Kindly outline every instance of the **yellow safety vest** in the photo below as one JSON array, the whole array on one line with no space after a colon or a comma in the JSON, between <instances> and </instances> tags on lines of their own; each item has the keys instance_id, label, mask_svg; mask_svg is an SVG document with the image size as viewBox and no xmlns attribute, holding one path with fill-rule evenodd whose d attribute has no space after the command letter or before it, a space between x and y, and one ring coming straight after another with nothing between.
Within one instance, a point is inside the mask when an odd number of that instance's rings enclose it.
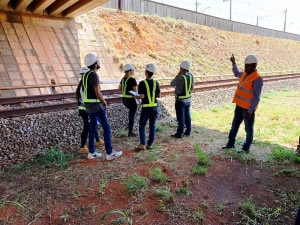
<instances>
[{"instance_id":1,"label":"yellow safety vest","mask_svg":"<svg viewBox=\"0 0 300 225\"><path fill-rule=\"evenodd\" d=\"M127 78L126 80L124 79L123 78L121 84L122 92L122 97L125 98L134 98L134 96L132 95L127 95L126 92L127 82L130 78L131 77Z\"/></svg>"},{"instance_id":2,"label":"yellow safety vest","mask_svg":"<svg viewBox=\"0 0 300 225\"><path fill-rule=\"evenodd\" d=\"M185 95L180 95L176 96L177 98L182 99L186 99L191 97L191 91L192 83L192 79L193 79L191 74L188 73L184 75L180 75L184 78L185 88ZM190 78L190 81L188 86L187 76L186 78L187 74Z\"/></svg>"},{"instance_id":3,"label":"yellow safety vest","mask_svg":"<svg viewBox=\"0 0 300 225\"><path fill-rule=\"evenodd\" d=\"M151 96L149 85L147 81L148 80L144 80L144 82L146 87L148 100L149 104L142 104L141 107L156 107L157 105L157 103L155 103L156 91L156 85L157 81L155 80L153 80L153 86L152 95L152 99Z\"/></svg>"},{"instance_id":4,"label":"yellow safety vest","mask_svg":"<svg viewBox=\"0 0 300 225\"><path fill-rule=\"evenodd\" d=\"M91 98L93 99L88 98L88 81L87 83L89 75L92 71L89 71L89 72L82 75L82 84L84 88L84 103L96 103L101 101L97 98Z\"/></svg>"}]
</instances>

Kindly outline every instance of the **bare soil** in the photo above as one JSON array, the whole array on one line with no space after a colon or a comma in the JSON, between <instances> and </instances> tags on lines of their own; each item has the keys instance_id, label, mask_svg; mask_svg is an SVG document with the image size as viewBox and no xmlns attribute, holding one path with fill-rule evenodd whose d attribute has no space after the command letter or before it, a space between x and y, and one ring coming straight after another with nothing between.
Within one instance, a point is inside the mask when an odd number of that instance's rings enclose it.
<instances>
[{"instance_id":1,"label":"bare soil","mask_svg":"<svg viewBox=\"0 0 300 225\"><path fill-rule=\"evenodd\" d=\"M156 145L154 150L137 153L133 150L139 138L115 137L113 141L115 148L123 151L123 156L119 159L112 161L107 161L103 158L90 160L84 155L77 153L70 166L61 170L54 168L30 168L19 170L8 169L0 173L1 182L0 189L1 196L0 209L0 224L10 224L14 225L25 224L43 225L48 224L75 224L86 225L97 224L99 218L107 212L117 209L124 211L131 210L131 218L134 224L209 224L213 225L222 224L293 224L299 198L298 188L300 183L299 177L281 173L283 169L295 170L299 171L300 165L280 165L268 164L256 158L254 154L239 154L245 157L237 157L237 154L226 154L221 150L220 142L207 141L217 135L225 139L226 134L203 130L198 128L199 133L194 133L189 137L181 139L174 139L169 135L176 129L170 126L166 131L157 133ZM195 144L199 144L204 152L210 152L209 157L212 163L206 175L193 175L192 170L199 160L195 152ZM147 178L149 182L147 186L133 194L128 194L124 182L127 177L135 174ZM247 214L251 218L252 213L240 207L244 203L252 203L258 213L262 209L270 209L269 214L279 209L278 216L272 216L272 220L268 221L266 216L252 218L254 222L248 221L244 218ZM172 181L164 183L156 182L150 178L149 173L155 168L160 168ZM153 190L168 186L174 197L174 202L165 197L157 196ZM109 224L121 215L113 214L100 224ZM191 195L179 194L178 190L184 187L191 191ZM203 214L196 214L200 210ZM105 150L99 149L103 154Z\"/></svg>"},{"instance_id":2,"label":"bare soil","mask_svg":"<svg viewBox=\"0 0 300 225\"><path fill-rule=\"evenodd\" d=\"M244 58L249 54L256 54L259 59L259 63L258 68L260 72L278 74L280 70L289 73L299 71L300 41L278 39L267 37L225 31L170 18L163 18L156 16L142 15L131 12L122 12L99 7L92 11L77 18L76 21L82 25L82 28L88 30L93 27L98 37L102 39L107 47L107 51L112 58L116 66L120 68L120 79L122 76L122 67L127 63L132 63L135 67L135 77L138 79L144 79L144 68L147 63L155 63L157 68L155 78L170 78L177 74L181 61L186 60L191 60L191 70L194 76L200 76L222 74L232 74L229 58L234 53L237 64L242 70Z\"/></svg>"}]
</instances>

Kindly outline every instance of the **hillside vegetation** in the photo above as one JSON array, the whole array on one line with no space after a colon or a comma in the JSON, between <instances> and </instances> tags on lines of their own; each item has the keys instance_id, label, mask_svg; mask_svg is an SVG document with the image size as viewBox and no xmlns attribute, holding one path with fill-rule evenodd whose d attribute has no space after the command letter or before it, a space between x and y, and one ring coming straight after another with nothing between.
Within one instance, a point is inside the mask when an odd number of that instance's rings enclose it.
<instances>
[{"instance_id":1,"label":"hillside vegetation","mask_svg":"<svg viewBox=\"0 0 300 225\"><path fill-rule=\"evenodd\" d=\"M257 55L259 59L259 64L258 68L260 72L283 71L291 72L300 70L299 60L300 56L300 42L291 40L278 39L267 37L245 34L235 33L216 29L212 27L203 26L176 19L155 16L143 15L131 12L122 12L110 9L105 9L100 7L78 18L80 22L84 21L89 26L94 26L98 36L103 39L116 65L121 67L126 63L133 63L136 68L136 76L142 78L143 76L143 70L146 63L153 62L157 65L159 77L171 77L177 73L179 64L182 60L189 59L192 63L192 70L194 74L198 76L216 74L226 74L231 73L231 68L229 60L231 53L235 55L239 67L243 70L243 61L246 55L253 53Z\"/></svg>"}]
</instances>

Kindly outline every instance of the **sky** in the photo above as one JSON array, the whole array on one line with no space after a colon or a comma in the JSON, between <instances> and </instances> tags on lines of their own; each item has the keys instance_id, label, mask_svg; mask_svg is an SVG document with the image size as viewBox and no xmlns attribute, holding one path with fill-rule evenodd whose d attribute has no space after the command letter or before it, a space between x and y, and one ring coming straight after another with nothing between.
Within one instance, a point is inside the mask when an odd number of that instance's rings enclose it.
<instances>
[{"instance_id":1,"label":"sky","mask_svg":"<svg viewBox=\"0 0 300 225\"><path fill-rule=\"evenodd\" d=\"M285 32L300 34L300 0L231 0L231 20L259 26L276 30L284 31L284 25L286 20ZM196 11L196 1L197 3L197 10L198 12L230 20L230 0L154 0L154 1L178 7Z\"/></svg>"}]
</instances>

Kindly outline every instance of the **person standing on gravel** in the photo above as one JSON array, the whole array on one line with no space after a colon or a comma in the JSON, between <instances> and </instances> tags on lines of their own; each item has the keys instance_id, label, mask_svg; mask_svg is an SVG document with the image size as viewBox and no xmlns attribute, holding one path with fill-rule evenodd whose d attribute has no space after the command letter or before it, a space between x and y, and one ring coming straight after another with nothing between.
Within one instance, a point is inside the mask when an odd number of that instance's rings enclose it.
<instances>
[{"instance_id":1,"label":"person standing on gravel","mask_svg":"<svg viewBox=\"0 0 300 225\"><path fill-rule=\"evenodd\" d=\"M194 80L193 75L189 72L190 70L190 62L188 61L184 61L180 64L180 68L179 72L173 80L172 80L170 84L171 86L175 87L175 104L176 116L178 124L177 131L176 133L171 135L172 137L177 138L182 138L184 133L185 136L189 136L191 132L191 116L190 112L191 98L191 92L193 89L194 84ZM184 130L184 125L186 128L185 132Z\"/></svg>"},{"instance_id":2,"label":"person standing on gravel","mask_svg":"<svg viewBox=\"0 0 300 225\"><path fill-rule=\"evenodd\" d=\"M106 112L107 108L107 104L101 93L99 89L99 78L96 72L100 67L99 57L96 54L88 53L84 59L85 65L91 70L83 75L82 80L84 96L84 102L86 110L89 115L90 122L89 135L89 151L88 158L92 159L96 157L101 157L101 153L96 152L94 143L95 131L97 127L97 120L103 128L104 132L104 138L106 154L106 160L112 160L117 158L122 155L122 151L114 151L112 146L111 135L111 130L110 125L107 118Z\"/></svg>"},{"instance_id":3,"label":"person standing on gravel","mask_svg":"<svg viewBox=\"0 0 300 225\"><path fill-rule=\"evenodd\" d=\"M152 79L153 75L156 70L155 64L149 64L146 66L145 73L146 79L140 82L138 86L138 93L139 95L135 98L142 99L141 106L142 107L139 124L140 143L135 149L136 152L147 149L151 149L153 143L155 139L156 129L155 123L158 115L157 98L160 98L161 96L159 84L156 80ZM145 127L149 119L149 138L146 145Z\"/></svg>"},{"instance_id":4,"label":"person standing on gravel","mask_svg":"<svg viewBox=\"0 0 300 225\"><path fill-rule=\"evenodd\" d=\"M123 69L125 73L119 85L118 90L122 92L122 100L123 104L127 107L129 111L128 114L129 123L128 124L128 137L133 137L137 136L133 131L135 116L137 109L137 104L136 100L133 95L128 91L132 91L137 92L137 82L135 78L133 77L134 73L134 66L131 64L126 64Z\"/></svg>"},{"instance_id":5,"label":"person standing on gravel","mask_svg":"<svg viewBox=\"0 0 300 225\"><path fill-rule=\"evenodd\" d=\"M260 99L262 89L263 85L263 80L257 71L256 66L257 68L258 59L256 55L250 54L245 59L245 65L244 72L240 72L236 64L234 55L229 59L232 63L232 70L235 76L239 78L239 82L232 102L236 104L234 115L226 146L221 148L224 149L235 148L236 135L237 135L240 125L244 121L245 125L246 139L242 147L242 150L247 153L250 151L250 147L252 143L254 133L255 111L257 109Z\"/></svg>"},{"instance_id":6,"label":"person standing on gravel","mask_svg":"<svg viewBox=\"0 0 300 225\"><path fill-rule=\"evenodd\" d=\"M79 114L82 119L83 123L83 129L81 133L81 138L80 153L88 153L89 151L87 145L86 147L89 130L89 122L88 113L86 112L86 108L84 104L84 99L82 87L82 79L81 79L77 87L76 92L76 98L78 102ZM99 147L103 145L104 145L104 143L100 138L99 133L97 128L95 132L96 146ZM89 71L90 71L90 69L86 67L82 67L79 73L81 76Z\"/></svg>"}]
</instances>

